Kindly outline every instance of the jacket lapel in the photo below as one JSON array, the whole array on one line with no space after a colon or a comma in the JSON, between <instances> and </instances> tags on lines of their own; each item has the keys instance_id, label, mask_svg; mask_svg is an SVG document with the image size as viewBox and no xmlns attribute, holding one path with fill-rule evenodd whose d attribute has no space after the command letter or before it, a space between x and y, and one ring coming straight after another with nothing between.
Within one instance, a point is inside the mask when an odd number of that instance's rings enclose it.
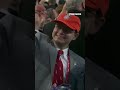
<instances>
[{"instance_id":1,"label":"jacket lapel","mask_svg":"<svg viewBox=\"0 0 120 90\"><path fill-rule=\"evenodd\" d=\"M42 35L42 33L40 34L40 32L36 33L35 35L36 37L35 37L35 72L40 64L44 64L44 65L47 65L49 63L49 61L48 62L45 62L44 60L49 60L49 53L48 50L50 49L48 48L48 43L44 41L48 39L48 37L46 35ZM44 46L41 45L41 43L44 43ZM45 52L42 51L45 51ZM47 52L45 53L45 52ZM41 61L40 61L41 60ZM48 67L49 67L49 66Z\"/></svg>"},{"instance_id":2,"label":"jacket lapel","mask_svg":"<svg viewBox=\"0 0 120 90\"><path fill-rule=\"evenodd\" d=\"M71 51L72 50L69 50L70 56L70 73L73 68L75 64L74 56Z\"/></svg>"}]
</instances>

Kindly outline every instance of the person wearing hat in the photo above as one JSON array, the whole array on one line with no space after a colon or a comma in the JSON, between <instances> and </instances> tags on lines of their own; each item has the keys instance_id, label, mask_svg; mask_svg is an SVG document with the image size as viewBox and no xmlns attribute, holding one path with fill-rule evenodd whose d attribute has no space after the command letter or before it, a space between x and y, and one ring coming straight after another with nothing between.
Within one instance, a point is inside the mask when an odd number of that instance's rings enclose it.
<instances>
[{"instance_id":1,"label":"person wearing hat","mask_svg":"<svg viewBox=\"0 0 120 90\"><path fill-rule=\"evenodd\" d=\"M49 40L47 36L40 32L35 34L35 39L36 37L35 44L35 48L36 46L35 53L35 90L51 90L51 88L56 88L63 85L67 85L69 86L71 90L84 90L84 84L85 66L85 60L80 56L75 53L69 49L69 44L79 36L80 29L81 25L80 19L76 16L67 14L65 13L61 13L53 22L56 24L52 33L52 40Z\"/></svg>"}]
</instances>

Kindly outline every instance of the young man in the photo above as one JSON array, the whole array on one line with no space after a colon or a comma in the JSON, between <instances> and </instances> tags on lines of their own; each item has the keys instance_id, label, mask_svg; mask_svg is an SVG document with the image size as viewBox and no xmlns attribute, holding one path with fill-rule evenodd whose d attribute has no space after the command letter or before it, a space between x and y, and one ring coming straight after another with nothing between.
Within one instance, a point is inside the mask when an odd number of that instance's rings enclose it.
<instances>
[{"instance_id":1,"label":"young man","mask_svg":"<svg viewBox=\"0 0 120 90\"><path fill-rule=\"evenodd\" d=\"M81 25L80 20L77 16L71 15L65 13L61 13L54 22L56 23L55 27L52 34L53 39L52 40L49 44L48 41L48 37L41 33L36 33L36 40L35 47L36 45L35 62L35 86L36 90L51 90L51 88L56 88L63 85L64 84L66 84L70 86L71 90L84 90L84 77L85 71L84 73L85 65L85 60L81 57L79 56L69 49L69 44L79 36L80 27Z\"/></svg>"}]
</instances>

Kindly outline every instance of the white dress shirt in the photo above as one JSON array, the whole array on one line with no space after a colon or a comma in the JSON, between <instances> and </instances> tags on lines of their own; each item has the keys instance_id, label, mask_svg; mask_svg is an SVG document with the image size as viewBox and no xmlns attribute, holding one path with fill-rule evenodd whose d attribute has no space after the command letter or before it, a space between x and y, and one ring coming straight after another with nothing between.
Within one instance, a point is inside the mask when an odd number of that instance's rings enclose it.
<instances>
[{"instance_id":1,"label":"white dress shirt","mask_svg":"<svg viewBox=\"0 0 120 90\"><path fill-rule=\"evenodd\" d=\"M38 33L40 31L36 29L34 30Z\"/></svg>"}]
</instances>

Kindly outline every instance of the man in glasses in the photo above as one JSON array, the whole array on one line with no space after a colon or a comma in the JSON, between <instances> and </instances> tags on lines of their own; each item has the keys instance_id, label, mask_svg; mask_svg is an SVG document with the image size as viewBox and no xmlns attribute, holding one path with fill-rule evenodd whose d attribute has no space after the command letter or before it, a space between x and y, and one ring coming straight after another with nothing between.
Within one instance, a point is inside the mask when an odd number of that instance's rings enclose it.
<instances>
[{"instance_id":1,"label":"man in glasses","mask_svg":"<svg viewBox=\"0 0 120 90\"><path fill-rule=\"evenodd\" d=\"M47 39L47 36L46 36L41 33L36 33L36 43L35 64L35 80L36 84L35 86L36 90L51 90L51 88L56 90L56 88L61 86L64 85L68 87L70 87L71 90L84 90L84 78L85 60L80 56L79 56L69 49L69 43L70 45L71 41L76 40L76 39L79 35L81 24L80 20L77 16L73 15L70 15L65 13L61 13L54 22L55 22L55 26L53 31L52 34L53 39L51 40L49 44L46 39ZM68 88L67 90L69 90Z\"/></svg>"}]
</instances>

